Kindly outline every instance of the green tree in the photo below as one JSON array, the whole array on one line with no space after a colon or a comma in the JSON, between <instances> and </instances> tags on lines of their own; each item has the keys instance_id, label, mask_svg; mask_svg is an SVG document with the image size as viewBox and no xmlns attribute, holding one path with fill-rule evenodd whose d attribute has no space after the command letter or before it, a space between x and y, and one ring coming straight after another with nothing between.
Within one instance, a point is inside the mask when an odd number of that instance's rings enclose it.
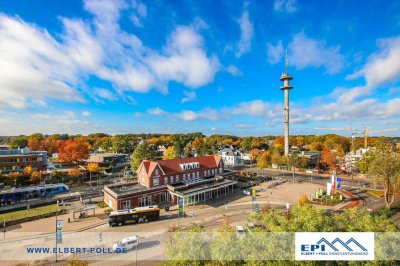
<instances>
[{"instance_id":1,"label":"green tree","mask_svg":"<svg viewBox=\"0 0 400 266\"><path fill-rule=\"evenodd\" d=\"M184 231L177 230L180 228L173 228L169 234L166 234L165 243L165 248L164 252L166 257L171 258L166 265L203 265L205 260L210 257L209 248L204 238L201 237L203 233L205 233L204 227L194 223L189 225L189 228Z\"/></svg>"},{"instance_id":2,"label":"green tree","mask_svg":"<svg viewBox=\"0 0 400 266\"><path fill-rule=\"evenodd\" d=\"M389 210L393 203L397 193L399 192L400 184L400 154L385 150L378 150L375 154L373 159L368 167L368 174L374 177L378 181L383 183L383 189L386 206Z\"/></svg>"},{"instance_id":3,"label":"green tree","mask_svg":"<svg viewBox=\"0 0 400 266\"><path fill-rule=\"evenodd\" d=\"M359 170L360 172L364 174L368 174L370 165L371 165L372 161L374 161L375 157L375 153L372 151L367 151L360 160L356 162L356 166Z\"/></svg>"},{"instance_id":4,"label":"green tree","mask_svg":"<svg viewBox=\"0 0 400 266\"><path fill-rule=\"evenodd\" d=\"M139 166L143 160L153 160L156 158L157 154L157 150L155 145L153 144L146 144L146 143L137 147L136 149L131 156L131 166L133 171L136 171Z\"/></svg>"},{"instance_id":5,"label":"green tree","mask_svg":"<svg viewBox=\"0 0 400 266\"><path fill-rule=\"evenodd\" d=\"M242 141L241 146L244 151L249 151L251 149L252 137L244 137Z\"/></svg>"},{"instance_id":6,"label":"green tree","mask_svg":"<svg viewBox=\"0 0 400 266\"><path fill-rule=\"evenodd\" d=\"M102 140L101 144L99 146L102 150L106 151L110 151L111 150L113 146L113 142L112 142L111 138L104 138L106 139Z\"/></svg>"},{"instance_id":7,"label":"green tree","mask_svg":"<svg viewBox=\"0 0 400 266\"><path fill-rule=\"evenodd\" d=\"M139 142L139 139L133 138L129 135L116 135L111 138L113 152L120 153L131 154L137 146Z\"/></svg>"},{"instance_id":8,"label":"green tree","mask_svg":"<svg viewBox=\"0 0 400 266\"><path fill-rule=\"evenodd\" d=\"M11 149L24 148L28 146L28 137L26 136L20 135L22 136L15 137L12 141L10 147Z\"/></svg>"}]
</instances>

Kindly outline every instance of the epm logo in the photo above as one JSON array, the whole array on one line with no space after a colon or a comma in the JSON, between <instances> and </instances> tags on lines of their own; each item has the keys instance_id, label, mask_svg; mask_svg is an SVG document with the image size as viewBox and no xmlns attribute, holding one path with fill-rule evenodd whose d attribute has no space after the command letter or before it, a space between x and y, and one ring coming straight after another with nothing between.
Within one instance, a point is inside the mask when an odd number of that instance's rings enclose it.
<instances>
[{"instance_id":1,"label":"epm logo","mask_svg":"<svg viewBox=\"0 0 400 266\"><path fill-rule=\"evenodd\" d=\"M373 260L374 256L374 233L296 233L296 260Z\"/></svg>"}]
</instances>

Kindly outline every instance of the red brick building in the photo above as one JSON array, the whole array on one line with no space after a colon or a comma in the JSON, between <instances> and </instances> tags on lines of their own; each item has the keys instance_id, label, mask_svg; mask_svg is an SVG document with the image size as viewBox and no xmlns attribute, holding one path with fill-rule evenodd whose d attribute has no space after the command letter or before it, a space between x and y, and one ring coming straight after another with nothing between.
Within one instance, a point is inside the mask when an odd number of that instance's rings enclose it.
<instances>
[{"instance_id":1,"label":"red brick building","mask_svg":"<svg viewBox=\"0 0 400 266\"><path fill-rule=\"evenodd\" d=\"M176 159L171 160L143 161L136 171L138 180L138 184L122 185L113 185L104 188L104 199L105 203L115 210L126 209L133 208L137 206L146 206L163 202L169 202L176 203L178 197L182 197L189 203L196 203L201 199L205 201L219 195L226 194L233 191L233 188L236 183L228 178L234 173L225 171L222 157L212 155L206 156ZM186 195L185 191L190 192L190 195ZM194 190L196 195L192 195ZM204 196L196 196L201 194Z\"/></svg>"},{"instance_id":2,"label":"red brick building","mask_svg":"<svg viewBox=\"0 0 400 266\"><path fill-rule=\"evenodd\" d=\"M155 186L166 185L196 178L204 178L224 173L224 165L221 156L203 156L201 157L196 157L167 160L149 161L147 160L143 161L136 172L138 177L138 181L142 185L150 188Z\"/></svg>"}]
</instances>

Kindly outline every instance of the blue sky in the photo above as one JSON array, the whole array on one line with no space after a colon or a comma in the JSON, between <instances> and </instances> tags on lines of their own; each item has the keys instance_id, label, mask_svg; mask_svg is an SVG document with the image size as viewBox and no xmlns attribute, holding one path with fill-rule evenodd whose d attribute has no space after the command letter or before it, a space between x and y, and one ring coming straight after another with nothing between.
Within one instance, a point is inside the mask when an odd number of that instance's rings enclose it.
<instances>
[{"instance_id":1,"label":"blue sky","mask_svg":"<svg viewBox=\"0 0 400 266\"><path fill-rule=\"evenodd\" d=\"M21 1L2 0L0 7L0 135L30 134L34 132L53 133L79 133L104 132L112 134L154 132L168 133L201 131L206 134L265 135L278 135L283 133L283 95L279 78L284 68L284 53L287 48L289 59L289 73L294 76L291 94L291 134L322 134L331 132L349 135L347 131L322 130L316 128L335 128L372 126L372 131L400 128L400 1L387 1L384 6L381 1L322 1L279 0L263 1L156 1L121 0ZM400 131L388 131L377 135L399 135Z\"/></svg>"}]
</instances>

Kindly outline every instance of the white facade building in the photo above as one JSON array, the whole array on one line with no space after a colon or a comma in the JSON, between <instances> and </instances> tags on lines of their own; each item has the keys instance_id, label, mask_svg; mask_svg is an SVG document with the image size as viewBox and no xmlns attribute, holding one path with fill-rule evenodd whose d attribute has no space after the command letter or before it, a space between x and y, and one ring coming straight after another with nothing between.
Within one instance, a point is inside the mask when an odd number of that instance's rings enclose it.
<instances>
[{"instance_id":1,"label":"white facade building","mask_svg":"<svg viewBox=\"0 0 400 266\"><path fill-rule=\"evenodd\" d=\"M237 151L236 151L231 147L229 148L225 148L219 151L217 155L221 156L223 161L225 165L238 165L242 163L242 156L241 152Z\"/></svg>"},{"instance_id":2,"label":"white facade building","mask_svg":"<svg viewBox=\"0 0 400 266\"><path fill-rule=\"evenodd\" d=\"M365 149L364 148L360 148L354 152L350 152L345 155L345 168L347 172L351 172L358 171L356 164L357 161L361 160L365 153L369 151L369 148Z\"/></svg>"}]
</instances>

